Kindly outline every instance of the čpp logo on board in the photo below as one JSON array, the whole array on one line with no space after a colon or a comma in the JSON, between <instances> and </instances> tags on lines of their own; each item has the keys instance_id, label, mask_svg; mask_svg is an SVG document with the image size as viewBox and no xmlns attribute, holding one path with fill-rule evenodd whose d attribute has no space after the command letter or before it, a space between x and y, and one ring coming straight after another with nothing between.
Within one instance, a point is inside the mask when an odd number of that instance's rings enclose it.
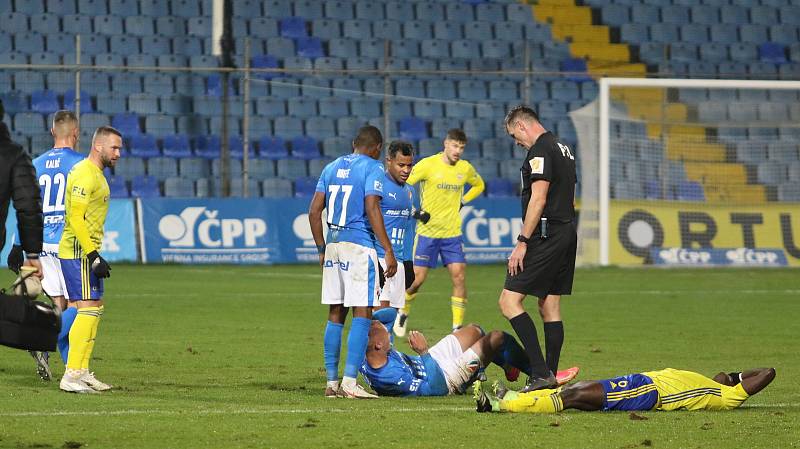
<instances>
[{"instance_id":1,"label":"\u010dpp logo on board","mask_svg":"<svg viewBox=\"0 0 800 449\"><path fill-rule=\"evenodd\" d=\"M260 218L223 218L218 210L210 210L205 207L187 207L179 215L171 214L163 216L159 221L158 228L162 237L169 241L169 247L196 247L196 242L204 247L211 248L255 247L258 239L266 234L267 228L266 222Z\"/></svg>"}]
</instances>

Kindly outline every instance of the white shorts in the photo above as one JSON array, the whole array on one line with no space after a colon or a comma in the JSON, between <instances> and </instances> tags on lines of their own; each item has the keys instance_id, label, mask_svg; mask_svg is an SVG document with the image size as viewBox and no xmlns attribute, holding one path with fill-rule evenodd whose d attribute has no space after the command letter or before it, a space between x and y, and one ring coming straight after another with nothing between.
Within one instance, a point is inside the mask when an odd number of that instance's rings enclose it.
<instances>
[{"instance_id":1,"label":"white shorts","mask_svg":"<svg viewBox=\"0 0 800 449\"><path fill-rule=\"evenodd\" d=\"M45 243L39 258L44 276L42 280L42 288L50 297L61 296L67 297L67 290L58 255L59 244L49 244Z\"/></svg>"},{"instance_id":2,"label":"white shorts","mask_svg":"<svg viewBox=\"0 0 800 449\"><path fill-rule=\"evenodd\" d=\"M462 351L461 346L457 338L452 333L443 338L428 350L432 357L438 364L445 376L450 394L462 394L464 391L464 387L480 367L480 360L476 353L469 347L466 351Z\"/></svg>"},{"instance_id":3,"label":"white shorts","mask_svg":"<svg viewBox=\"0 0 800 449\"><path fill-rule=\"evenodd\" d=\"M367 247L349 242L338 242L327 244L326 249L322 280L322 304L342 304L346 307L370 307L377 306L379 294L378 262L376 250L371 247Z\"/></svg>"},{"instance_id":4,"label":"white shorts","mask_svg":"<svg viewBox=\"0 0 800 449\"><path fill-rule=\"evenodd\" d=\"M380 302L389 302L390 307L397 308L402 308L405 304L405 272L403 268L402 262L398 262L398 268L394 276L390 278L386 278L385 283L380 294ZM379 264L386 270L386 264L384 258L379 258Z\"/></svg>"}]
</instances>

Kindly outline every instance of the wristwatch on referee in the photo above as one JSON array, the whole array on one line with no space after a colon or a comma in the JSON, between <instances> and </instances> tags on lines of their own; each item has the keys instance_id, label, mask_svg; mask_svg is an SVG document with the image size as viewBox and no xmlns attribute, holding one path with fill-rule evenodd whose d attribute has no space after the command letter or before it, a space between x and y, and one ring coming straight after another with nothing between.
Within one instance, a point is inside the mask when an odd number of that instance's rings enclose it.
<instances>
[{"instance_id":1,"label":"wristwatch on referee","mask_svg":"<svg viewBox=\"0 0 800 449\"><path fill-rule=\"evenodd\" d=\"M528 243L529 245L530 239L529 237L526 237L521 234L520 233L517 237L517 241L520 242L524 243L527 247Z\"/></svg>"}]
</instances>

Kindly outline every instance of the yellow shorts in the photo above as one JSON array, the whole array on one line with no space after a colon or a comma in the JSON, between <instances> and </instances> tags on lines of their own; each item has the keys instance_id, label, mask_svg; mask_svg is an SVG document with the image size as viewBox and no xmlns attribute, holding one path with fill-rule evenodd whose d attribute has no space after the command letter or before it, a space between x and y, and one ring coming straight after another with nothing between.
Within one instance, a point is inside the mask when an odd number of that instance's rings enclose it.
<instances>
[{"instance_id":1,"label":"yellow shorts","mask_svg":"<svg viewBox=\"0 0 800 449\"><path fill-rule=\"evenodd\" d=\"M683 409L688 410L729 410L739 407L749 396L745 391L740 383L733 387L723 385L698 373L669 368L658 371L641 373L651 378L656 387L659 394L659 400L654 409L668 411Z\"/></svg>"}]
</instances>

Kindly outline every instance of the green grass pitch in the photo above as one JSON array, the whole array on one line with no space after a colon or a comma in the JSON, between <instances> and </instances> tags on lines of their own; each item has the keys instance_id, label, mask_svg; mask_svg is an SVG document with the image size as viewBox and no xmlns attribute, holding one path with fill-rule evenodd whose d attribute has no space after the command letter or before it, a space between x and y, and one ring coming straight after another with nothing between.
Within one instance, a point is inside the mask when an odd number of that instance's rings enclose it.
<instances>
[{"instance_id":1,"label":"green grass pitch","mask_svg":"<svg viewBox=\"0 0 800 449\"><path fill-rule=\"evenodd\" d=\"M594 379L667 367L689 369L706 374L773 365L779 374L771 386L733 412L645 412L636 420L627 413L591 413L570 411L555 415L476 414L471 397L459 397L358 401L323 398L322 334L327 309L319 304L320 269L312 266L230 267L208 266L117 266L106 288L107 310L100 326L92 367L98 378L117 386L115 391L90 397L59 392L57 382L43 383L36 377L33 361L25 352L0 347L0 448L164 448L387 447L544 448L567 447L621 448L796 447L800 444L799 334L800 302L800 272L795 269L587 269L577 270L574 295L563 300L566 337L561 366L580 365L580 379ZM469 305L466 318L487 328L512 331L495 304L504 278L503 266L468 266ZM423 330L432 344L450 328L449 283L445 270L434 270L419 296L410 319L410 328ZM59 379L64 367L54 354L53 373ZM8 285L12 278L8 271L0 275L0 284ZM491 380L502 375L496 366L487 371ZM535 301L528 299L528 310L536 316ZM406 341L398 341L399 349L409 351Z\"/></svg>"}]
</instances>

